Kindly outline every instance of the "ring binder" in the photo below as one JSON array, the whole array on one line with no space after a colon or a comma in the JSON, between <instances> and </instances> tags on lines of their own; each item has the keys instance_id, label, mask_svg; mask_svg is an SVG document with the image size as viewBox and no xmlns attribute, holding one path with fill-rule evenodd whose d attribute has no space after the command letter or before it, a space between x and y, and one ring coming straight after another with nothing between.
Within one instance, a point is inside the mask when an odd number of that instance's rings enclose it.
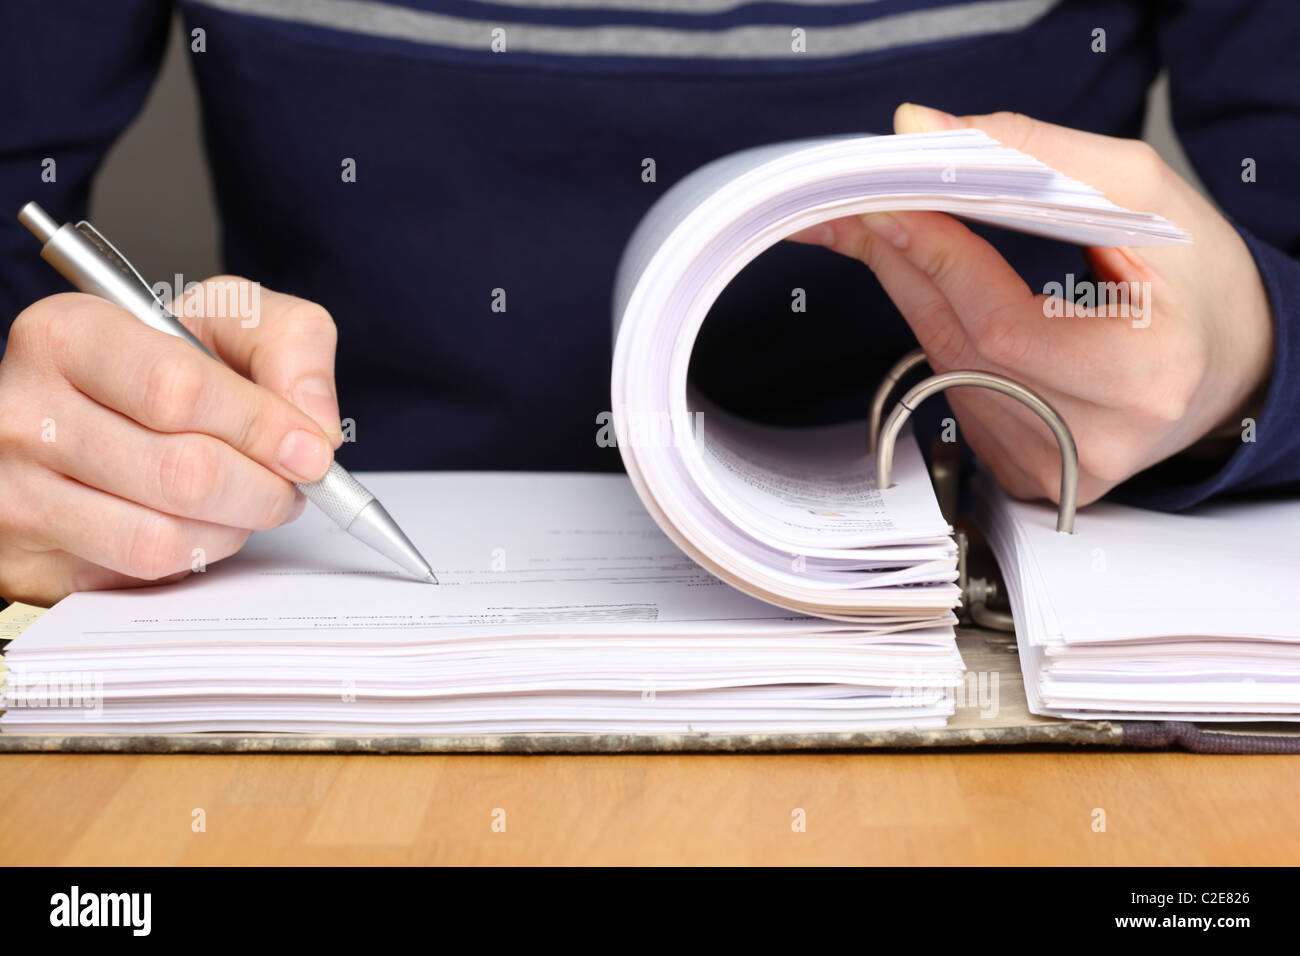
<instances>
[{"instance_id":1,"label":"ring binder","mask_svg":"<svg viewBox=\"0 0 1300 956\"><path fill-rule=\"evenodd\" d=\"M894 446L898 435L911 413L925 398L951 387L971 386L988 388L1018 399L1036 412L1048 425L1056 436L1061 453L1062 473L1057 532L1073 533L1077 501L1078 466L1076 446L1068 426L1051 405L1025 386L994 374L974 370L956 371L930 376L911 388L897 404L882 429L881 422L884 407L897 384L912 370L927 361L923 350L915 350L902 357L886 374L874 394L868 428L868 450L877 455L876 470L877 487L882 489L890 487ZM967 617L976 624L991 630L1015 631L1012 615L989 606L999 596L999 582L968 576L968 541L964 532L956 529L954 536L958 549L958 581Z\"/></svg>"},{"instance_id":2,"label":"ring binder","mask_svg":"<svg viewBox=\"0 0 1300 956\"><path fill-rule=\"evenodd\" d=\"M1013 615L990 606L1001 597L1001 584L1000 580L981 577L970 577L968 556L969 542L965 531L955 530L954 536L958 549L957 567L958 573L958 585L962 593L962 599L965 616L973 623L990 631L1015 632Z\"/></svg>"},{"instance_id":3,"label":"ring binder","mask_svg":"<svg viewBox=\"0 0 1300 956\"><path fill-rule=\"evenodd\" d=\"M876 449L876 479L878 489L890 488L894 447L899 432L919 403L934 394L952 387L983 387L1014 397L1037 413L1052 431L1057 440L1061 455L1062 470L1056 531L1069 534L1073 533L1077 502L1078 468L1077 449L1071 433L1061 416L1045 400L1023 385L994 374L975 370L957 370L928 377L909 390L897 404L878 435L868 434L868 444ZM891 376L902 366L901 375L916 364L913 352L891 370ZM877 393L877 400L886 388L892 389L897 377L891 381L887 378Z\"/></svg>"},{"instance_id":4,"label":"ring binder","mask_svg":"<svg viewBox=\"0 0 1300 956\"><path fill-rule=\"evenodd\" d=\"M896 386L910 371L927 361L924 350L918 349L903 355L887 372L874 394L870 414L868 437L868 452L874 454L877 449L880 430L885 404Z\"/></svg>"}]
</instances>

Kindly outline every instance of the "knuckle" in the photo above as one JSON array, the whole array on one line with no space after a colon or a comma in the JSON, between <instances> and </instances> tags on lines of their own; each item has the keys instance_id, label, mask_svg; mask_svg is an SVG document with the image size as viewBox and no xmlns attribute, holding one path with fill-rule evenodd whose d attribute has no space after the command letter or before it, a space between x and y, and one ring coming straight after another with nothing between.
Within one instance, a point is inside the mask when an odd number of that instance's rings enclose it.
<instances>
[{"instance_id":1,"label":"knuckle","mask_svg":"<svg viewBox=\"0 0 1300 956\"><path fill-rule=\"evenodd\" d=\"M245 529L238 529L231 540L228 552L222 555L222 557L228 557L234 555L241 549L251 536L252 531Z\"/></svg>"},{"instance_id":2,"label":"knuckle","mask_svg":"<svg viewBox=\"0 0 1300 956\"><path fill-rule=\"evenodd\" d=\"M204 563L209 564L231 557L241 549L253 532L246 529L223 528L215 535L211 536L200 542ZM182 556L187 569L193 560L192 555L194 548L185 551Z\"/></svg>"},{"instance_id":3,"label":"knuckle","mask_svg":"<svg viewBox=\"0 0 1300 956\"><path fill-rule=\"evenodd\" d=\"M183 294L182 299L188 312L211 318L220 318L226 316L231 305L239 302L239 291L250 281L240 276L224 275L210 276Z\"/></svg>"},{"instance_id":4,"label":"knuckle","mask_svg":"<svg viewBox=\"0 0 1300 956\"><path fill-rule=\"evenodd\" d=\"M198 435L183 435L164 441L157 472L160 498L171 513L199 518L210 507L220 488L217 454L213 445Z\"/></svg>"},{"instance_id":5,"label":"knuckle","mask_svg":"<svg viewBox=\"0 0 1300 956\"><path fill-rule=\"evenodd\" d=\"M337 330L331 315L323 306L309 300L295 299L287 307L278 325L283 333L292 336L332 342L336 340Z\"/></svg>"},{"instance_id":6,"label":"knuckle","mask_svg":"<svg viewBox=\"0 0 1300 956\"><path fill-rule=\"evenodd\" d=\"M1153 195L1161 188L1165 181L1168 170L1167 165L1156 149L1144 140L1129 140L1126 146L1126 174L1138 192L1143 195Z\"/></svg>"},{"instance_id":7,"label":"knuckle","mask_svg":"<svg viewBox=\"0 0 1300 956\"><path fill-rule=\"evenodd\" d=\"M101 299L82 293L62 293L45 298L25 309L14 321L9 334L9 347L17 349L19 353L43 356L56 367L63 367L77 351L85 348L87 339L83 332L83 323L102 320L104 311L115 309Z\"/></svg>"},{"instance_id":8,"label":"knuckle","mask_svg":"<svg viewBox=\"0 0 1300 956\"><path fill-rule=\"evenodd\" d=\"M1088 476L1081 474L1076 494L1076 507L1083 508L1097 501L1114 488L1116 483L1110 483L1094 480Z\"/></svg>"},{"instance_id":9,"label":"knuckle","mask_svg":"<svg viewBox=\"0 0 1300 956\"><path fill-rule=\"evenodd\" d=\"M998 131L1006 130L1004 137L999 137L1006 145L1032 155L1030 144L1036 124L1032 118L1025 114L1012 111L1000 111L992 115L992 119L996 122Z\"/></svg>"},{"instance_id":10,"label":"knuckle","mask_svg":"<svg viewBox=\"0 0 1300 956\"><path fill-rule=\"evenodd\" d=\"M156 430L167 432L182 430L203 397L204 379L202 371L195 362L171 349L157 351L149 361L143 380L142 412L147 420L141 423Z\"/></svg>"},{"instance_id":11,"label":"knuckle","mask_svg":"<svg viewBox=\"0 0 1300 956\"><path fill-rule=\"evenodd\" d=\"M135 523L127 537L124 564L127 574L145 580L156 580L190 566L187 556L182 553L184 543L177 522L166 515L151 513Z\"/></svg>"},{"instance_id":12,"label":"knuckle","mask_svg":"<svg viewBox=\"0 0 1300 956\"><path fill-rule=\"evenodd\" d=\"M68 322L60 320L61 316L69 311L77 297L72 294L62 294L43 299L27 307L14 319L8 333L5 353L25 356L42 354L54 356L61 355L69 344Z\"/></svg>"},{"instance_id":13,"label":"knuckle","mask_svg":"<svg viewBox=\"0 0 1300 956\"><path fill-rule=\"evenodd\" d=\"M1033 500L1042 496L1040 490L1036 488L1028 474L1017 468L1009 467L1006 462L999 458L995 458L991 460L984 460L986 464L993 473L995 480L1008 494L1019 500Z\"/></svg>"},{"instance_id":14,"label":"knuckle","mask_svg":"<svg viewBox=\"0 0 1300 956\"><path fill-rule=\"evenodd\" d=\"M1183 420L1194 407L1208 367L1209 355L1200 347L1190 347L1170 356L1154 374L1148 374L1136 411L1162 424L1173 424Z\"/></svg>"},{"instance_id":15,"label":"knuckle","mask_svg":"<svg viewBox=\"0 0 1300 956\"><path fill-rule=\"evenodd\" d=\"M984 360L994 365L1013 368L1021 365L1027 356L1031 345L1029 334L1023 325L994 315L981 323L980 333L975 340L975 349Z\"/></svg>"},{"instance_id":16,"label":"knuckle","mask_svg":"<svg viewBox=\"0 0 1300 956\"><path fill-rule=\"evenodd\" d=\"M264 513L256 520L253 530L269 530L280 526L292 512L296 502L293 486L287 482L281 480L278 493L267 497Z\"/></svg>"},{"instance_id":17,"label":"knuckle","mask_svg":"<svg viewBox=\"0 0 1300 956\"><path fill-rule=\"evenodd\" d=\"M42 508L18 507L18 496L8 493L11 489L6 481L5 493L0 495L0 539L10 543L20 542L41 528ZM0 595L6 593L0 589Z\"/></svg>"},{"instance_id":18,"label":"knuckle","mask_svg":"<svg viewBox=\"0 0 1300 956\"><path fill-rule=\"evenodd\" d=\"M927 356L933 369L937 372L952 368L959 365L966 348L966 337L958 322L944 303L937 302L924 306L917 317L917 326L927 330L924 345Z\"/></svg>"},{"instance_id":19,"label":"knuckle","mask_svg":"<svg viewBox=\"0 0 1300 956\"><path fill-rule=\"evenodd\" d=\"M1147 171L1153 171L1164 165L1157 150L1147 141L1138 139L1126 140L1129 156L1129 162Z\"/></svg>"},{"instance_id":20,"label":"knuckle","mask_svg":"<svg viewBox=\"0 0 1300 956\"><path fill-rule=\"evenodd\" d=\"M1146 409L1151 417L1162 424L1171 425L1179 422L1186 417L1193 405L1194 391L1181 382L1172 382L1155 391L1148 403Z\"/></svg>"},{"instance_id":21,"label":"knuckle","mask_svg":"<svg viewBox=\"0 0 1300 956\"><path fill-rule=\"evenodd\" d=\"M1088 442L1079 446L1079 463L1080 471L1105 486L1112 487L1127 479L1136 469L1136 456L1121 442L1101 434L1092 437Z\"/></svg>"},{"instance_id":22,"label":"knuckle","mask_svg":"<svg viewBox=\"0 0 1300 956\"><path fill-rule=\"evenodd\" d=\"M239 413L234 419L235 424L233 447L245 454L249 454L262 447L272 432L272 417L268 412L268 404L260 391L250 390L238 399Z\"/></svg>"},{"instance_id":23,"label":"knuckle","mask_svg":"<svg viewBox=\"0 0 1300 956\"><path fill-rule=\"evenodd\" d=\"M879 273L881 252L882 248L885 244L878 240L872 232L863 226L858 226L849 233L844 242L844 251L848 255L864 264L875 273Z\"/></svg>"},{"instance_id":24,"label":"knuckle","mask_svg":"<svg viewBox=\"0 0 1300 956\"><path fill-rule=\"evenodd\" d=\"M32 305L20 312L11 324L7 337L6 355L13 354L24 354L44 343L48 321L49 311L44 302Z\"/></svg>"},{"instance_id":25,"label":"knuckle","mask_svg":"<svg viewBox=\"0 0 1300 956\"><path fill-rule=\"evenodd\" d=\"M10 561L0 568L0 591L12 602L19 602L44 607L51 607L72 591L65 582L57 580L62 574L51 574L49 568L41 567L37 562Z\"/></svg>"},{"instance_id":26,"label":"knuckle","mask_svg":"<svg viewBox=\"0 0 1300 956\"><path fill-rule=\"evenodd\" d=\"M937 246L930 252L923 266L924 272L931 277L940 288L946 288L953 275L953 270L958 268L958 261L951 248L944 246Z\"/></svg>"},{"instance_id":27,"label":"knuckle","mask_svg":"<svg viewBox=\"0 0 1300 956\"><path fill-rule=\"evenodd\" d=\"M1061 459L1054 441L1049 447L1046 443L1036 441L1016 446L1014 464L1019 466L1022 471L1021 484L1024 490L1023 498L1027 500L1045 499L1055 502L1059 499L1061 476Z\"/></svg>"},{"instance_id":28,"label":"knuckle","mask_svg":"<svg viewBox=\"0 0 1300 956\"><path fill-rule=\"evenodd\" d=\"M1032 471L1032 476L1036 497L1048 499L1053 502L1057 502L1060 492L1060 463L1053 461L1045 461L1038 464Z\"/></svg>"}]
</instances>

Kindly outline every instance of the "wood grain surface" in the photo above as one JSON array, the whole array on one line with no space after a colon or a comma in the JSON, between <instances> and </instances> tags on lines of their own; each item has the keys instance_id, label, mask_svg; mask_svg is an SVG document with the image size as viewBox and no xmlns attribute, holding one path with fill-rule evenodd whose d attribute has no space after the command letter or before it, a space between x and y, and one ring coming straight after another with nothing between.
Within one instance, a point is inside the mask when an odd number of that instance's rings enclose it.
<instances>
[{"instance_id":1,"label":"wood grain surface","mask_svg":"<svg viewBox=\"0 0 1300 956\"><path fill-rule=\"evenodd\" d=\"M624 756L12 755L0 756L0 863L6 864L1165 864L1295 864L1300 861L1300 816L1295 810L1300 757L1240 757L1069 751L687 756ZM807 830L794 829L801 809ZM195 831L198 810L206 829Z\"/></svg>"}]
</instances>

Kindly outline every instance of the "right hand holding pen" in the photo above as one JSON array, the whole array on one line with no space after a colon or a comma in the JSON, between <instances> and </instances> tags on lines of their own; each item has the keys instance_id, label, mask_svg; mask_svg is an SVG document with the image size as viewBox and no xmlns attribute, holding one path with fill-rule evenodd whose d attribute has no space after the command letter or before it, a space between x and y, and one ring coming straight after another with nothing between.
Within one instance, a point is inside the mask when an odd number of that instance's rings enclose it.
<instances>
[{"instance_id":1,"label":"right hand holding pen","mask_svg":"<svg viewBox=\"0 0 1300 956\"><path fill-rule=\"evenodd\" d=\"M55 295L32 304L14 320L0 366L0 597L47 606L73 591L124 587L175 580L238 551L252 530L272 528L298 516L305 501L290 482L315 482L325 474L342 439L333 375L336 329L327 312L312 302L258 288L256 326L235 317L185 317L185 303L177 303L176 315L228 368L174 337L149 328L122 309L99 298L77 293ZM248 281L222 276L208 281L190 295L203 297L210 286Z\"/></svg>"}]
</instances>

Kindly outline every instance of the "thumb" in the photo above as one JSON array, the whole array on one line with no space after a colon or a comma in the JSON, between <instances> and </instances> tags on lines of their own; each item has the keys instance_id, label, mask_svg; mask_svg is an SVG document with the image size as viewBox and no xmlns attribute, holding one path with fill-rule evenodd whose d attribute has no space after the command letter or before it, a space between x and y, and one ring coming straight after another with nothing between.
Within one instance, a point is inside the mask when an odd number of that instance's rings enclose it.
<instances>
[{"instance_id":1,"label":"thumb","mask_svg":"<svg viewBox=\"0 0 1300 956\"><path fill-rule=\"evenodd\" d=\"M1100 190L1113 202L1137 210L1150 211L1156 202L1163 163L1149 146L1141 141L1105 136L1041 121L1019 113L1003 112L981 115L955 116L933 108L905 102L894 113L895 133L915 133L957 129L979 129L1006 146L1027 154L1067 175Z\"/></svg>"}]
</instances>

